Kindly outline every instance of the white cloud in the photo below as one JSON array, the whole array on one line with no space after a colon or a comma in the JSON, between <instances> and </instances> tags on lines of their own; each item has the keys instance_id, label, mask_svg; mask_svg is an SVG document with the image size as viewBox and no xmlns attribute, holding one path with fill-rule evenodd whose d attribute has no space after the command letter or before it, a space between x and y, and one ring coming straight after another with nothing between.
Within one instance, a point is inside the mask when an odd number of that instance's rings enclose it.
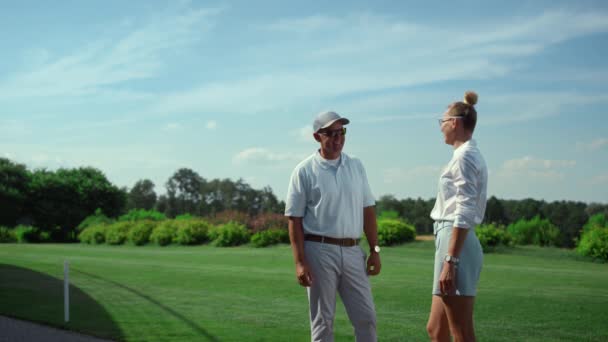
<instances>
[{"instance_id":1,"label":"white cloud","mask_svg":"<svg viewBox=\"0 0 608 342\"><path fill-rule=\"evenodd\" d=\"M391 184L397 184L404 183L417 182L421 178L428 178L430 174L434 177L438 177L440 172L441 168L440 166L432 166L429 165L425 166L418 166L410 168L391 168L384 170L383 175L384 183Z\"/></svg>"},{"instance_id":2,"label":"white cloud","mask_svg":"<svg viewBox=\"0 0 608 342\"><path fill-rule=\"evenodd\" d=\"M564 171L572 168L576 166L576 161L572 160L555 160L541 159L529 156L521 158L508 160L503 163L502 167L497 173L497 178L505 180L518 180L521 182L525 182L530 180L539 181L557 181L562 180L566 177Z\"/></svg>"},{"instance_id":3,"label":"white cloud","mask_svg":"<svg viewBox=\"0 0 608 342\"><path fill-rule=\"evenodd\" d=\"M220 12L216 9L181 9L176 13L170 13L150 19L148 22L138 27L129 27L129 31L120 33L116 36L105 36L82 46L75 47L73 53L52 60L48 51L44 49L32 50L26 54L35 61L33 69L16 75L0 83L0 96L4 98L29 98L43 96L81 96L95 94L104 86L117 84L128 81L149 78L158 74L164 63L164 54L184 47L194 42L211 27L213 18Z\"/></svg>"},{"instance_id":4,"label":"white cloud","mask_svg":"<svg viewBox=\"0 0 608 342\"><path fill-rule=\"evenodd\" d=\"M589 142L578 142L577 145L577 149L585 151L594 151L603 148L604 146L608 146L608 138L599 138Z\"/></svg>"},{"instance_id":5,"label":"white cloud","mask_svg":"<svg viewBox=\"0 0 608 342\"><path fill-rule=\"evenodd\" d=\"M600 174L602 175L598 175L592 178L590 182L591 185L604 185L608 184L608 174Z\"/></svg>"},{"instance_id":6,"label":"white cloud","mask_svg":"<svg viewBox=\"0 0 608 342\"><path fill-rule=\"evenodd\" d=\"M291 161L298 161L303 159L303 157L299 155L291 153L276 153L264 148L252 147L253 148L248 148L236 154L233 159L233 164L244 164L248 163L259 164L265 164L270 163L274 164L278 162Z\"/></svg>"},{"instance_id":7,"label":"white cloud","mask_svg":"<svg viewBox=\"0 0 608 342\"><path fill-rule=\"evenodd\" d=\"M217 127L217 122L215 120L211 120L206 123L206 128L210 130L215 130Z\"/></svg>"},{"instance_id":8,"label":"white cloud","mask_svg":"<svg viewBox=\"0 0 608 342\"><path fill-rule=\"evenodd\" d=\"M176 130L182 127L181 126L179 123L170 123L165 126L165 130Z\"/></svg>"},{"instance_id":9,"label":"white cloud","mask_svg":"<svg viewBox=\"0 0 608 342\"><path fill-rule=\"evenodd\" d=\"M290 135L296 138L298 142L309 143L314 141L313 134L313 130L310 124L297 129L295 129L290 132Z\"/></svg>"}]
</instances>

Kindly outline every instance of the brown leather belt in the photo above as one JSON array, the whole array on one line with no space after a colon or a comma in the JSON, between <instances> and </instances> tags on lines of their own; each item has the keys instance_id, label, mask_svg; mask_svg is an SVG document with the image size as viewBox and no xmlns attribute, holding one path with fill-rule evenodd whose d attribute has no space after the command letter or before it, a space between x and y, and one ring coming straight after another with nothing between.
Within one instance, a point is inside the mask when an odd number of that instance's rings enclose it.
<instances>
[{"instance_id":1,"label":"brown leather belt","mask_svg":"<svg viewBox=\"0 0 608 342\"><path fill-rule=\"evenodd\" d=\"M335 238L317 235L311 234L305 234L304 239L308 241L311 241L331 244L346 247L350 247L358 245L358 239L344 238Z\"/></svg>"}]
</instances>

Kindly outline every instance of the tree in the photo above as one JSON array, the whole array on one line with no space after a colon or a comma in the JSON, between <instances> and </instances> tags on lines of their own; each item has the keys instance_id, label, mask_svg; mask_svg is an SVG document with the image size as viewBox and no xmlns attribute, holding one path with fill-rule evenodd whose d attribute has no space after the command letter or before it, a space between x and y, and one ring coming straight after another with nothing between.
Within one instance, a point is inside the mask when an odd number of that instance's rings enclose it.
<instances>
[{"instance_id":1,"label":"tree","mask_svg":"<svg viewBox=\"0 0 608 342\"><path fill-rule=\"evenodd\" d=\"M166 185L168 201L168 205L165 214L170 217L174 217L178 215L187 213L197 215L201 215L200 206L202 199L201 189L206 182L205 179L192 170L187 168L181 168L175 172L171 178L167 181Z\"/></svg>"},{"instance_id":2,"label":"tree","mask_svg":"<svg viewBox=\"0 0 608 342\"><path fill-rule=\"evenodd\" d=\"M492 223L500 225L501 224L506 224L508 220L507 219L504 208L501 201L494 196L491 196L487 201L484 222L487 223Z\"/></svg>"},{"instance_id":3,"label":"tree","mask_svg":"<svg viewBox=\"0 0 608 342\"><path fill-rule=\"evenodd\" d=\"M25 207L28 185L31 179L31 175L24 165L11 162L8 158L0 158L0 225L10 226L14 226L21 217L26 214Z\"/></svg>"},{"instance_id":4,"label":"tree","mask_svg":"<svg viewBox=\"0 0 608 342\"><path fill-rule=\"evenodd\" d=\"M75 169L60 169L55 172L44 170L37 170L33 172L28 192L28 209L34 219L34 225L42 230L51 232L53 241L66 241L75 240L75 229L86 217L92 214L99 208L110 217L115 217L121 214L125 207L126 199L126 193L110 183L102 172L94 168L87 167Z\"/></svg>"},{"instance_id":5,"label":"tree","mask_svg":"<svg viewBox=\"0 0 608 342\"><path fill-rule=\"evenodd\" d=\"M128 209L142 209L149 210L154 208L157 200L157 196L154 190L155 185L151 180L147 179L143 179L136 182L136 183L130 191L128 198Z\"/></svg>"}]
</instances>

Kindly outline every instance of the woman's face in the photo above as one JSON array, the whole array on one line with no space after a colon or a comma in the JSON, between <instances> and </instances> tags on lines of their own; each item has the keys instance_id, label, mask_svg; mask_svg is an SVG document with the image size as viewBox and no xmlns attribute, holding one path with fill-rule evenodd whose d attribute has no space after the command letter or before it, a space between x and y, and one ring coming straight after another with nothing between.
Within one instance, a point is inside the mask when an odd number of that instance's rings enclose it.
<instances>
[{"instance_id":1,"label":"woman's face","mask_svg":"<svg viewBox=\"0 0 608 342\"><path fill-rule=\"evenodd\" d=\"M453 145L456 137L456 120L460 119L461 117L448 116L446 112L441 119L440 126L441 131L444 136L444 140L446 144Z\"/></svg>"}]
</instances>

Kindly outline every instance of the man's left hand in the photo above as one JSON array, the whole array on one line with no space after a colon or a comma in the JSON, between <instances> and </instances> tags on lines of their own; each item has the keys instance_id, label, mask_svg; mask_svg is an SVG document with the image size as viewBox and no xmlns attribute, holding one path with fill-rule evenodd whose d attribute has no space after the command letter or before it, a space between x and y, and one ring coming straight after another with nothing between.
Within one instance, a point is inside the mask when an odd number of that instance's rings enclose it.
<instances>
[{"instance_id":1,"label":"man's left hand","mask_svg":"<svg viewBox=\"0 0 608 342\"><path fill-rule=\"evenodd\" d=\"M377 275L380 273L381 267L380 255L379 254L375 252L371 252L367 260L367 271L368 275L373 276Z\"/></svg>"}]
</instances>

